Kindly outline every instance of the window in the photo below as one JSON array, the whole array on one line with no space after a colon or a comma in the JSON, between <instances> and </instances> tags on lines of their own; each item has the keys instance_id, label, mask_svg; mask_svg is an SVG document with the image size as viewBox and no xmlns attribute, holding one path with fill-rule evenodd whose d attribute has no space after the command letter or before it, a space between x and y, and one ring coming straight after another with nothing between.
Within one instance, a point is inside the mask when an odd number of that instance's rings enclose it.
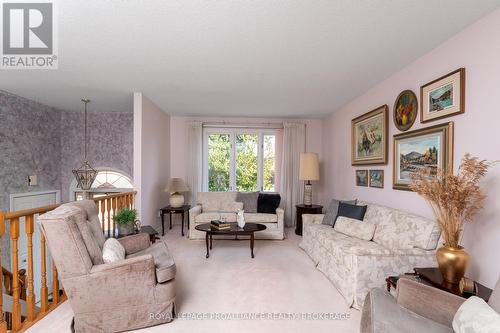
<instances>
[{"instance_id":1,"label":"window","mask_svg":"<svg viewBox=\"0 0 500 333\"><path fill-rule=\"evenodd\" d=\"M90 198L95 198L115 193L126 192L133 190L133 186L130 178L124 174L118 171L110 170L98 170L98 173L92 185L92 188L88 192ZM83 192L78 188L76 186L76 182L77 181L73 180L70 191L74 193L73 200L83 200L84 196Z\"/></svg>"},{"instance_id":2,"label":"window","mask_svg":"<svg viewBox=\"0 0 500 333\"><path fill-rule=\"evenodd\" d=\"M232 129L222 129L206 128L204 132L204 191L276 191L276 131L272 130Z\"/></svg>"}]
</instances>

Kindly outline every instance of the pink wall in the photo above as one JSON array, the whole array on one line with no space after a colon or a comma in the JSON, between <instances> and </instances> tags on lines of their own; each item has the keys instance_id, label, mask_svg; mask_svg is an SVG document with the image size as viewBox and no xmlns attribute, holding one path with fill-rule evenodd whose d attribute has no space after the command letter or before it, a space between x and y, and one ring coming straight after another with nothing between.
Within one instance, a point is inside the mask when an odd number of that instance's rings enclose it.
<instances>
[{"instance_id":1,"label":"pink wall","mask_svg":"<svg viewBox=\"0 0 500 333\"><path fill-rule=\"evenodd\" d=\"M306 150L312 152L317 152L320 156L321 162L322 142L322 119L293 119L251 118L232 118L210 117L181 117L171 116L171 152L172 156L171 165L171 173L172 177L180 177L185 179L188 160L186 122L196 120L206 122L231 122L240 124L249 123L281 123L285 121L299 121L306 124ZM315 184L315 200L321 200L321 184Z\"/></svg>"},{"instance_id":2,"label":"pink wall","mask_svg":"<svg viewBox=\"0 0 500 333\"><path fill-rule=\"evenodd\" d=\"M499 132L500 110L498 100L500 85L500 9L496 11L472 25L435 49L346 105L326 119L323 129L323 158L325 162L324 172L328 173L324 187L324 203L331 197L344 198L357 198L386 205L431 217L432 213L428 206L416 193L392 190L392 135L398 132L392 123L392 106L398 94L405 89L411 89L419 96L420 86L460 67L466 67L466 114L431 122L424 126L417 121L412 130L449 121L455 121L455 170L466 152L488 160L500 160L500 148L497 137ZM386 103L390 109L389 164L381 168L385 170L385 189L378 189L356 187L354 181L355 173L351 163L351 119ZM466 228L463 244L472 257L468 275L492 288L500 274L500 261L498 257L498 245L500 238L500 166L496 166L485 179L483 185L489 196L484 209L475 222ZM373 166L367 168L376 169L380 167Z\"/></svg>"},{"instance_id":3,"label":"pink wall","mask_svg":"<svg viewBox=\"0 0 500 333\"><path fill-rule=\"evenodd\" d=\"M153 225L159 232L161 229L160 222L157 211L168 203L168 196L164 189L170 176L170 116L159 108L141 93L134 93L134 185L138 193L136 200L136 207L139 212L141 222L146 225Z\"/></svg>"}]
</instances>

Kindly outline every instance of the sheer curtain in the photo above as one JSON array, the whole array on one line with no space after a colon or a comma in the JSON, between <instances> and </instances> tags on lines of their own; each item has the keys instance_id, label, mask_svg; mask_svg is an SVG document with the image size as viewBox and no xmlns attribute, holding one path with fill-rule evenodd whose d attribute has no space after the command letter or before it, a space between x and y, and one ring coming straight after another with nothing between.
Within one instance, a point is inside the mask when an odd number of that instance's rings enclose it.
<instances>
[{"instance_id":1,"label":"sheer curtain","mask_svg":"<svg viewBox=\"0 0 500 333\"><path fill-rule=\"evenodd\" d=\"M188 159L186 183L187 183L191 191L191 207L197 204L197 193L201 192L202 186L202 132L203 134L202 122L196 121L192 121L187 124L188 142Z\"/></svg>"},{"instance_id":2,"label":"sheer curtain","mask_svg":"<svg viewBox=\"0 0 500 333\"><path fill-rule=\"evenodd\" d=\"M305 145L306 141L305 136L305 124L299 123L284 123L283 146L283 159L282 170L281 193L282 200L285 213L285 226L290 227L295 226L295 206L301 202L303 195L303 187L301 182L299 179L299 166L300 154L305 152Z\"/></svg>"}]
</instances>

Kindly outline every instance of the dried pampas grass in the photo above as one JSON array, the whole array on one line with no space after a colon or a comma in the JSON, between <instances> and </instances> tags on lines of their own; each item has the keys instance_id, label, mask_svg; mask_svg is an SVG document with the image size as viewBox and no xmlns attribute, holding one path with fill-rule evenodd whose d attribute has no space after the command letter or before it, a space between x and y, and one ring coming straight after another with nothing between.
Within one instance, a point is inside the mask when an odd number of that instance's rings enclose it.
<instances>
[{"instance_id":1,"label":"dried pampas grass","mask_svg":"<svg viewBox=\"0 0 500 333\"><path fill-rule=\"evenodd\" d=\"M482 191L479 185L480 180L485 176L489 168L498 162L489 162L485 160L480 160L476 157L466 154L463 158L457 174L446 173L440 170L435 178L429 178L429 174L428 170L422 170L412 175L412 182L409 187L426 199L432 208L443 235L445 246L458 247L461 233L465 223L472 222L474 217L482 207L486 198L486 194Z\"/></svg>"}]
</instances>

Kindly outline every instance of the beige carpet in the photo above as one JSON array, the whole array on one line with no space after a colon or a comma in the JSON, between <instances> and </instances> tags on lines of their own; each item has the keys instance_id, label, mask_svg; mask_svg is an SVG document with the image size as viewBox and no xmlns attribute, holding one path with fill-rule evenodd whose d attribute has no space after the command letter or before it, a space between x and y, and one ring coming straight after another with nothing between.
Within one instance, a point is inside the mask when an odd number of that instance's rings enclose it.
<instances>
[{"instance_id":1,"label":"beige carpet","mask_svg":"<svg viewBox=\"0 0 500 333\"><path fill-rule=\"evenodd\" d=\"M135 332L220 332L224 331L249 332L359 332L360 311L347 308L341 296L322 273L318 272L309 258L298 246L301 237L295 235L291 229L287 231L289 238L284 241L255 241L255 258L251 259L248 241L214 240L214 247L209 259L205 258L205 241L193 241L180 237L180 227L176 226L165 235L167 242L177 264L177 300L176 305L178 314L186 317L165 325L140 330ZM69 333L72 314L69 304L65 302L36 325L27 331L28 333L43 332ZM254 316L256 313L265 316L274 316L275 319L249 320L235 318L239 316ZM232 316L236 319L188 319L188 317L203 316ZM336 315L350 317L347 319L334 319ZM294 320L286 316L297 316ZM325 312L331 317L326 319Z\"/></svg>"}]
</instances>

